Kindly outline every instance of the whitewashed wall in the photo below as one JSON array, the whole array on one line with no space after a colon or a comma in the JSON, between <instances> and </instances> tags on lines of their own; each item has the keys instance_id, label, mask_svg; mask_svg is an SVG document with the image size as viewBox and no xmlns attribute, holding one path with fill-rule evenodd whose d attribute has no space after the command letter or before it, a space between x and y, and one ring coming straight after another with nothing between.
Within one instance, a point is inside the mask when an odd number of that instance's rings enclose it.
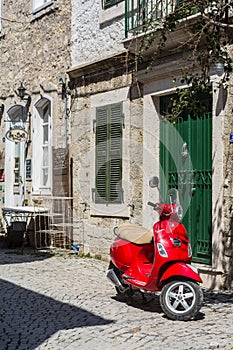
<instances>
[{"instance_id":1,"label":"whitewashed wall","mask_svg":"<svg viewBox=\"0 0 233 350\"><path fill-rule=\"evenodd\" d=\"M71 59L73 67L86 64L93 61L98 60L104 57L109 56L124 50L122 42L124 38L124 1L106 10L102 10L101 0L72 0L71 39Z\"/></svg>"}]
</instances>

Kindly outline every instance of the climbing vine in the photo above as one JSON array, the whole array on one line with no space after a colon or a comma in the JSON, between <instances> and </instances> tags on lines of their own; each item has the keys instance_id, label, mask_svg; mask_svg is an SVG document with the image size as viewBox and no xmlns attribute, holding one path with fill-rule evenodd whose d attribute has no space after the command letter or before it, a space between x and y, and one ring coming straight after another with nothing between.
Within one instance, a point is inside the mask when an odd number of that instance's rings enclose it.
<instances>
[{"instance_id":1,"label":"climbing vine","mask_svg":"<svg viewBox=\"0 0 233 350\"><path fill-rule=\"evenodd\" d=\"M183 68L180 81L174 80L174 82L177 86L177 95L173 102L172 112L170 117L175 120L183 110L189 108L194 113L202 113L204 108L196 103L200 94L205 93L209 90L211 69L215 68L221 76L219 82L219 86L226 88L233 68L233 54L229 52L229 48L233 41L233 1L229 0L210 1L204 0L185 0L181 1L175 0L166 1L162 0L142 0L139 17L140 29L137 34L139 39L138 49L136 53L136 67L146 67L147 72L151 70L158 59L163 57L165 49L167 51L167 44L173 32L184 29L186 33L186 38L184 42L177 42L176 47L171 49L171 54L185 52L187 67ZM179 89L180 83L187 86L187 89ZM153 54L149 53L152 46L154 48Z\"/></svg>"}]
</instances>

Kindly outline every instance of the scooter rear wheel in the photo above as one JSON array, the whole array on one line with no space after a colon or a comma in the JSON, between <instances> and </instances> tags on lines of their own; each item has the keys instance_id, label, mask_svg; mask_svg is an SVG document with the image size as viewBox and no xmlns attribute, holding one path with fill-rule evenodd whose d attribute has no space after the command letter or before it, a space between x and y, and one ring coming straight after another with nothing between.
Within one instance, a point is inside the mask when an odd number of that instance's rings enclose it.
<instances>
[{"instance_id":1,"label":"scooter rear wheel","mask_svg":"<svg viewBox=\"0 0 233 350\"><path fill-rule=\"evenodd\" d=\"M197 315L201 307L203 300L203 294L201 289L197 283L190 281L181 281L175 280L166 284L163 288L160 295L160 302L162 309L169 319L175 320L186 321L191 319Z\"/></svg>"}]
</instances>

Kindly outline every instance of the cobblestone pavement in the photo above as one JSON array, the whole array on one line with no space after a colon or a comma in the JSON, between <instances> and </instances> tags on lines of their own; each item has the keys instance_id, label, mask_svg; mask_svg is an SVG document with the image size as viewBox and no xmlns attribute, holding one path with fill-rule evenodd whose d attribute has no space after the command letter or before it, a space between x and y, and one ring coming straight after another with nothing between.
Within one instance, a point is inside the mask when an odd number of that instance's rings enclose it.
<instances>
[{"instance_id":1,"label":"cobblestone pavement","mask_svg":"<svg viewBox=\"0 0 233 350\"><path fill-rule=\"evenodd\" d=\"M90 350L94 349L109 350L113 349L118 350L176 350L233 349L233 292L205 292L204 304L197 320L185 322L171 321L165 317L159 305L158 297L149 298L145 304L140 296L136 297L130 306L116 298L114 286L107 280L106 275L108 264L102 261L71 256L44 256L32 254L19 255L12 252L0 250L1 272L0 289L0 350L25 350L30 349L45 350Z\"/></svg>"}]
</instances>

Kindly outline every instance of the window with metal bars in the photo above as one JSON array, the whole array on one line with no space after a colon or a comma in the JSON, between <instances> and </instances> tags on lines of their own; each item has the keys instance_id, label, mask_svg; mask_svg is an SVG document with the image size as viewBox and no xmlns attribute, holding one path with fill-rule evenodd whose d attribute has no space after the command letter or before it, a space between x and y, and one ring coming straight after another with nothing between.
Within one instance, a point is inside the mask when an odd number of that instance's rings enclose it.
<instances>
[{"instance_id":1,"label":"window with metal bars","mask_svg":"<svg viewBox=\"0 0 233 350\"><path fill-rule=\"evenodd\" d=\"M20 144L19 142L15 142L15 149L14 166L14 184L15 184L19 185L20 183Z\"/></svg>"},{"instance_id":2,"label":"window with metal bars","mask_svg":"<svg viewBox=\"0 0 233 350\"><path fill-rule=\"evenodd\" d=\"M151 29L154 29L154 24L159 20L167 16L172 13L176 10L180 10L180 19L196 13L197 9L195 6L191 7L186 4L187 0L125 0L126 7L125 18L125 34L127 38L129 32L136 32L138 33L148 31Z\"/></svg>"},{"instance_id":3,"label":"window with metal bars","mask_svg":"<svg viewBox=\"0 0 233 350\"><path fill-rule=\"evenodd\" d=\"M123 202L122 180L122 103L113 104L102 107L96 108L96 139L95 172L95 203L118 203L118 204Z\"/></svg>"},{"instance_id":4,"label":"window with metal bars","mask_svg":"<svg viewBox=\"0 0 233 350\"><path fill-rule=\"evenodd\" d=\"M123 1L124 0L103 0L103 8L105 9L117 4Z\"/></svg>"}]
</instances>

